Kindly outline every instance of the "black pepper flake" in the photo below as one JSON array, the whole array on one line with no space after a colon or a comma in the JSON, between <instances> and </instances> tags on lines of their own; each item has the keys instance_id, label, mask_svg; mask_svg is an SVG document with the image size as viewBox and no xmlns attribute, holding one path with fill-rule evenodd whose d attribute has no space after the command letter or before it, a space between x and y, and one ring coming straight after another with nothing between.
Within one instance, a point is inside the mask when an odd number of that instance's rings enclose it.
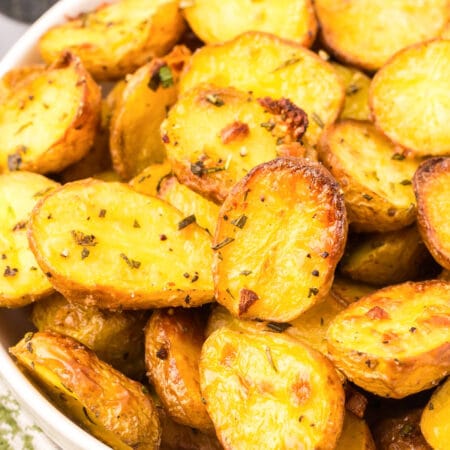
<instances>
[{"instance_id":1,"label":"black pepper flake","mask_svg":"<svg viewBox=\"0 0 450 450\"><path fill-rule=\"evenodd\" d=\"M90 253L88 249L87 248L83 248L81 254L81 259L84 259L89 256Z\"/></svg>"},{"instance_id":2,"label":"black pepper flake","mask_svg":"<svg viewBox=\"0 0 450 450\"><path fill-rule=\"evenodd\" d=\"M137 269L141 266L141 262L128 258L128 256L123 253L121 253L120 256L126 263L129 267L133 269Z\"/></svg>"},{"instance_id":3,"label":"black pepper flake","mask_svg":"<svg viewBox=\"0 0 450 450\"><path fill-rule=\"evenodd\" d=\"M191 299L190 295L186 295L185 299L184 300L185 303L189 305L191 301Z\"/></svg>"},{"instance_id":4,"label":"black pepper flake","mask_svg":"<svg viewBox=\"0 0 450 450\"><path fill-rule=\"evenodd\" d=\"M404 186L410 185L412 184L411 180L405 179L401 181L400 184Z\"/></svg>"},{"instance_id":5,"label":"black pepper flake","mask_svg":"<svg viewBox=\"0 0 450 450\"><path fill-rule=\"evenodd\" d=\"M26 345L26 348L29 353L33 353L33 346L31 341L28 341Z\"/></svg>"},{"instance_id":6,"label":"black pepper flake","mask_svg":"<svg viewBox=\"0 0 450 450\"><path fill-rule=\"evenodd\" d=\"M253 272L250 270L244 270L240 272L240 275L247 276L251 274Z\"/></svg>"},{"instance_id":7,"label":"black pepper flake","mask_svg":"<svg viewBox=\"0 0 450 450\"><path fill-rule=\"evenodd\" d=\"M207 94L205 97L206 100L213 105L217 107L220 107L224 105L226 103L216 94Z\"/></svg>"},{"instance_id":8,"label":"black pepper flake","mask_svg":"<svg viewBox=\"0 0 450 450\"><path fill-rule=\"evenodd\" d=\"M363 195L362 193L362 197L368 201L370 201L374 198L368 194L364 193Z\"/></svg>"},{"instance_id":9,"label":"black pepper flake","mask_svg":"<svg viewBox=\"0 0 450 450\"><path fill-rule=\"evenodd\" d=\"M273 122L264 122L259 125L269 131L272 131L274 129L275 125L275 123Z\"/></svg>"},{"instance_id":10,"label":"black pepper flake","mask_svg":"<svg viewBox=\"0 0 450 450\"><path fill-rule=\"evenodd\" d=\"M231 292L229 288L226 288L226 292L229 294L232 299L236 299L235 298Z\"/></svg>"},{"instance_id":11,"label":"black pepper flake","mask_svg":"<svg viewBox=\"0 0 450 450\"><path fill-rule=\"evenodd\" d=\"M279 333L281 333L283 332L292 326L290 323L282 323L272 322L268 322L267 325L268 331Z\"/></svg>"},{"instance_id":12,"label":"black pepper flake","mask_svg":"<svg viewBox=\"0 0 450 450\"><path fill-rule=\"evenodd\" d=\"M234 241L235 239L230 237L226 237L226 238L217 244L213 246L212 245L212 250L216 251L226 246Z\"/></svg>"},{"instance_id":13,"label":"black pepper flake","mask_svg":"<svg viewBox=\"0 0 450 450\"><path fill-rule=\"evenodd\" d=\"M192 283L196 282L199 278L198 274L196 274L192 277L191 282Z\"/></svg>"},{"instance_id":14,"label":"black pepper flake","mask_svg":"<svg viewBox=\"0 0 450 450\"><path fill-rule=\"evenodd\" d=\"M396 209L394 208L389 208L387 211L388 216L391 217L395 216L396 212Z\"/></svg>"},{"instance_id":15,"label":"black pepper flake","mask_svg":"<svg viewBox=\"0 0 450 450\"><path fill-rule=\"evenodd\" d=\"M228 221L229 217L225 214L224 213L223 218L225 221Z\"/></svg>"},{"instance_id":16,"label":"black pepper flake","mask_svg":"<svg viewBox=\"0 0 450 450\"><path fill-rule=\"evenodd\" d=\"M134 220L133 227L135 228L139 228L141 227L137 220Z\"/></svg>"},{"instance_id":17,"label":"black pepper flake","mask_svg":"<svg viewBox=\"0 0 450 450\"><path fill-rule=\"evenodd\" d=\"M99 213L98 217L103 218L105 217L107 211L105 210L107 209L101 209Z\"/></svg>"},{"instance_id":18,"label":"black pepper flake","mask_svg":"<svg viewBox=\"0 0 450 450\"><path fill-rule=\"evenodd\" d=\"M291 58L285 61L279 66L272 71L275 72L282 69L294 64L298 63L300 60L300 58L298 57L293 57L295 58Z\"/></svg>"},{"instance_id":19,"label":"black pepper flake","mask_svg":"<svg viewBox=\"0 0 450 450\"><path fill-rule=\"evenodd\" d=\"M326 252L324 252L319 255L323 258L327 258L329 255L329 253L325 251Z\"/></svg>"},{"instance_id":20,"label":"black pepper flake","mask_svg":"<svg viewBox=\"0 0 450 450\"><path fill-rule=\"evenodd\" d=\"M97 245L96 237L93 235L88 235L83 233L83 232L75 230L71 231L72 236L75 241L77 245L86 246L93 246Z\"/></svg>"},{"instance_id":21,"label":"black pepper flake","mask_svg":"<svg viewBox=\"0 0 450 450\"><path fill-rule=\"evenodd\" d=\"M298 420L300 423L302 421L304 416L302 415L301 415Z\"/></svg>"},{"instance_id":22,"label":"black pepper flake","mask_svg":"<svg viewBox=\"0 0 450 450\"><path fill-rule=\"evenodd\" d=\"M392 160L401 161L405 159L405 156L402 154L398 153L394 153L392 157L391 158Z\"/></svg>"},{"instance_id":23,"label":"black pepper flake","mask_svg":"<svg viewBox=\"0 0 450 450\"><path fill-rule=\"evenodd\" d=\"M19 222L13 227L12 231L15 231L23 229L26 227L27 223L26 221L21 221Z\"/></svg>"},{"instance_id":24,"label":"black pepper flake","mask_svg":"<svg viewBox=\"0 0 450 450\"><path fill-rule=\"evenodd\" d=\"M85 416L89 421L90 422L95 425L97 424L94 422L93 422L88 413L86 407L83 406L83 412Z\"/></svg>"},{"instance_id":25,"label":"black pepper flake","mask_svg":"<svg viewBox=\"0 0 450 450\"><path fill-rule=\"evenodd\" d=\"M244 227L247 221L247 216L243 214L239 217L238 218L231 221L231 224L241 229Z\"/></svg>"},{"instance_id":26,"label":"black pepper flake","mask_svg":"<svg viewBox=\"0 0 450 450\"><path fill-rule=\"evenodd\" d=\"M284 138L282 137L278 137L276 141L276 145L283 145L284 143Z\"/></svg>"},{"instance_id":27,"label":"black pepper flake","mask_svg":"<svg viewBox=\"0 0 450 450\"><path fill-rule=\"evenodd\" d=\"M49 278L53 277L51 276L53 275L49 272L46 272L45 275Z\"/></svg>"},{"instance_id":28,"label":"black pepper flake","mask_svg":"<svg viewBox=\"0 0 450 450\"><path fill-rule=\"evenodd\" d=\"M12 154L8 155L7 160L8 170L13 171L19 170L22 163L22 159L20 155L17 153Z\"/></svg>"},{"instance_id":29,"label":"black pepper flake","mask_svg":"<svg viewBox=\"0 0 450 450\"><path fill-rule=\"evenodd\" d=\"M429 402L428 406L428 410L434 410L434 404L431 402Z\"/></svg>"},{"instance_id":30,"label":"black pepper flake","mask_svg":"<svg viewBox=\"0 0 450 450\"><path fill-rule=\"evenodd\" d=\"M191 164L190 169L193 174L200 177L206 174L214 173L226 170L225 166L205 167L203 161L198 161L195 163Z\"/></svg>"},{"instance_id":31,"label":"black pepper flake","mask_svg":"<svg viewBox=\"0 0 450 450\"><path fill-rule=\"evenodd\" d=\"M12 277L16 276L19 270L16 268L12 268L8 265L7 265L4 271L3 276L6 277Z\"/></svg>"},{"instance_id":32,"label":"black pepper flake","mask_svg":"<svg viewBox=\"0 0 450 450\"><path fill-rule=\"evenodd\" d=\"M311 258L311 254L309 253L305 256L310 259Z\"/></svg>"},{"instance_id":33,"label":"black pepper flake","mask_svg":"<svg viewBox=\"0 0 450 450\"><path fill-rule=\"evenodd\" d=\"M159 359L163 360L167 359L168 355L168 351L165 347L161 347L161 348L157 350L156 355Z\"/></svg>"},{"instance_id":34,"label":"black pepper flake","mask_svg":"<svg viewBox=\"0 0 450 450\"><path fill-rule=\"evenodd\" d=\"M192 224L196 222L196 218L194 214L193 214L186 217L178 223L178 230L181 230Z\"/></svg>"},{"instance_id":35,"label":"black pepper flake","mask_svg":"<svg viewBox=\"0 0 450 450\"><path fill-rule=\"evenodd\" d=\"M190 276L190 274L186 272L182 275L186 278L189 278Z\"/></svg>"},{"instance_id":36,"label":"black pepper flake","mask_svg":"<svg viewBox=\"0 0 450 450\"><path fill-rule=\"evenodd\" d=\"M417 328L413 326L414 327L412 327L408 330L412 333L414 333L417 329Z\"/></svg>"},{"instance_id":37,"label":"black pepper flake","mask_svg":"<svg viewBox=\"0 0 450 450\"><path fill-rule=\"evenodd\" d=\"M160 236L160 240L162 241L166 241L167 240L167 236L165 234L161 234Z\"/></svg>"},{"instance_id":38,"label":"black pepper flake","mask_svg":"<svg viewBox=\"0 0 450 450\"><path fill-rule=\"evenodd\" d=\"M319 272L318 270L313 270L312 273L313 276L318 277L320 273Z\"/></svg>"},{"instance_id":39,"label":"black pepper flake","mask_svg":"<svg viewBox=\"0 0 450 450\"><path fill-rule=\"evenodd\" d=\"M353 84L349 84L345 92L347 96L351 96L357 93L360 89L357 85Z\"/></svg>"},{"instance_id":40,"label":"black pepper flake","mask_svg":"<svg viewBox=\"0 0 450 450\"><path fill-rule=\"evenodd\" d=\"M309 299L312 296L316 296L319 292L318 288L309 288L308 297Z\"/></svg>"}]
</instances>

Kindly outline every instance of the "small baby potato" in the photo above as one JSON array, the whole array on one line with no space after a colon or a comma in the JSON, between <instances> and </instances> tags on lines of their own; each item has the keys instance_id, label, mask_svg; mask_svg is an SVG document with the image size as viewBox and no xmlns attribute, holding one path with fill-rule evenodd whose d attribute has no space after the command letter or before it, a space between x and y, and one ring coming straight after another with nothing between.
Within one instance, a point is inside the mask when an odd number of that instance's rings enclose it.
<instances>
[{"instance_id":1,"label":"small baby potato","mask_svg":"<svg viewBox=\"0 0 450 450\"><path fill-rule=\"evenodd\" d=\"M411 151L415 156L425 156L429 155L442 156L450 154L450 134L448 126L450 119L450 98L445 93L450 91L450 40L435 40L420 43L404 49L396 54L375 76L371 84L369 97L370 105L375 124L385 135L395 143ZM448 2L444 1L447 5L447 15L450 14Z\"/></svg>"},{"instance_id":2,"label":"small baby potato","mask_svg":"<svg viewBox=\"0 0 450 450\"><path fill-rule=\"evenodd\" d=\"M149 196L157 196L162 180L171 174L172 170L171 164L166 159L164 162L156 164L151 164L140 173L130 180L129 185L136 191Z\"/></svg>"},{"instance_id":3,"label":"small baby potato","mask_svg":"<svg viewBox=\"0 0 450 450\"><path fill-rule=\"evenodd\" d=\"M196 306L211 301L213 294L213 283L210 269L212 261L211 240L207 232L196 224L194 216L184 217L182 213L165 201L138 193L125 184L88 179L67 184L55 191L38 204L33 211L29 231L29 244L39 264L47 275L52 285L70 301L106 309L143 309L174 306Z\"/></svg>"},{"instance_id":4,"label":"small baby potato","mask_svg":"<svg viewBox=\"0 0 450 450\"><path fill-rule=\"evenodd\" d=\"M53 287L39 268L35 258L28 245L26 231L31 211L41 197L57 187L57 183L41 175L27 172L15 172L0 175L0 307L19 307L28 304L53 292Z\"/></svg>"},{"instance_id":5,"label":"small baby potato","mask_svg":"<svg viewBox=\"0 0 450 450\"><path fill-rule=\"evenodd\" d=\"M157 58L141 67L133 74L127 76L127 83L116 103L110 126L110 149L115 170L125 181L135 176L152 163L160 163L164 160L166 152L163 141L161 139L160 127L167 114L168 109L174 104L177 98L177 88L180 72L190 55L190 51L185 46L176 46L171 53L162 58Z\"/></svg>"},{"instance_id":6,"label":"small baby potato","mask_svg":"<svg viewBox=\"0 0 450 450\"><path fill-rule=\"evenodd\" d=\"M70 303L58 292L46 298L41 300L34 305L32 312L32 320L38 331L53 331L73 338L95 352L98 357L129 377L140 380L145 373L144 360L144 327L148 318L147 312L133 311L114 312L86 306Z\"/></svg>"},{"instance_id":7,"label":"small baby potato","mask_svg":"<svg viewBox=\"0 0 450 450\"><path fill-rule=\"evenodd\" d=\"M416 159L405 158L391 142L378 132L371 123L352 120L344 120L329 127L322 136L319 151L319 157L324 164L331 172L343 189L350 225L355 231L364 232L377 231L381 232L401 229L413 223L416 217L416 204L411 179L420 162Z\"/></svg>"},{"instance_id":8,"label":"small baby potato","mask_svg":"<svg viewBox=\"0 0 450 450\"><path fill-rule=\"evenodd\" d=\"M315 17L313 5L311 0L281 0L275 2L271 0L254 1L230 0L223 2L216 0L197 0L183 9L186 18L193 31L207 44L224 42L250 30L264 31L298 43L306 47L310 47L314 41L317 30L317 21Z\"/></svg>"},{"instance_id":9,"label":"small baby potato","mask_svg":"<svg viewBox=\"0 0 450 450\"><path fill-rule=\"evenodd\" d=\"M104 3L95 10L90 12L86 12L61 24L50 28L39 40L39 50L43 59L48 62L53 61L61 51L68 49L79 56L90 73L98 80L116 79L125 76L155 57L164 55L172 48L182 34L185 28L181 14L178 8L178 1L172 0L121 0L110 4Z\"/></svg>"},{"instance_id":10,"label":"small baby potato","mask_svg":"<svg viewBox=\"0 0 450 450\"><path fill-rule=\"evenodd\" d=\"M324 127L334 122L342 109L345 97L343 84L333 67L314 53L293 42L282 39L270 34L261 32L247 32L230 41L221 44L204 46L193 55L180 81L180 92L184 93L201 83L208 83L222 87L232 86L242 91L252 91L255 97L287 98L300 107L308 114L310 124L304 139L305 145L315 146Z\"/></svg>"},{"instance_id":11,"label":"small baby potato","mask_svg":"<svg viewBox=\"0 0 450 450\"><path fill-rule=\"evenodd\" d=\"M418 228L414 225L405 229L384 233L379 233L362 236L356 244L348 248L340 263L340 270L343 275L355 280L377 286L385 286L413 280L424 274L424 269L432 259L421 237Z\"/></svg>"},{"instance_id":12,"label":"small baby potato","mask_svg":"<svg viewBox=\"0 0 450 450\"><path fill-rule=\"evenodd\" d=\"M422 163L414 176L413 183L418 205L418 222L419 230L425 243L433 256L438 263L445 268L450 270L450 225L447 219L449 211L449 205L448 200L450 177L450 158L432 158Z\"/></svg>"},{"instance_id":13,"label":"small baby potato","mask_svg":"<svg viewBox=\"0 0 450 450\"><path fill-rule=\"evenodd\" d=\"M174 172L181 182L202 195L220 204L223 202L234 184L258 164L274 159L278 156L306 156L306 149L299 143L308 126L308 119L304 111L287 99L256 98L249 92L241 92L231 87L219 88L208 85L202 85L184 94L174 106L162 126L163 139L166 143L168 158L172 164Z\"/></svg>"},{"instance_id":14,"label":"small baby potato","mask_svg":"<svg viewBox=\"0 0 450 450\"><path fill-rule=\"evenodd\" d=\"M419 2L412 0L315 0L315 10L320 23L322 39L338 59L367 70L374 71L382 67L393 54L409 45L434 38L439 36L450 17L450 8L447 0L424 0ZM404 112L408 114L408 108Z\"/></svg>"},{"instance_id":15,"label":"small baby potato","mask_svg":"<svg viewBox=\"0 0 450 450\"><path fill-rule=\"evenodd\" d=\"M36 75L29 77L15 88L0 105L0 172L7 171L24 170L41 173L57 172L79 160L88 152L93 142L100 115L101 103L100 88L95 83L78 58L69 53L63 53L60 58L45 70Z\"/></svg>"},{"instance_id":16,"label":"small baby potato","mask_svg":"<svg viewBox=\"0 0 450 450\"><path fill-rule=\"evenodd\" d=\"M40 385L62 411L93 435L115 449L122 450L138 449L147 450L159 448L161 431L157 413L154 403L141 384L129 379L99 359L94 353L72 338L52 332L29 333L14 347L9 349L16 359Z\"/></svg>"},{"instance_id":17,"label":"small baby potato","mask_svg":"<svg viewBox=\"0 0 450 450\"><path fill-rule=\"evenodd\" d=\"M361 298L374 292L377 289L372 286L339 276L335 276L331 290L335 297L336 297L342 302L348 305L360 299Z\"/></svg>"},{"instance_id":18,"label":"small baby potato","mask_svg":"<svg viewBox=\"0 0 450 450\"><path fill-rule=\"evenodd\" d=\"M352 304L334 318L327 333L329 355L336 366L353 382L367 391L383 397L402 398L429 388L435 385L450 372L450 284L442 281L433 280L422 282L410 282L385 288L371 294Z\"/></svg>"},{"instance_id":19,"label":"small baby potato","mask_svg":"<svg viewBox=\"0 0 450 450\"><path fill-rule=\"evenodd\" d=\"M278 322L286 322L294 319L325 297L330 289L336 265L343 253L347 234L347 224L343 197L336 182L321 164L298 158L280 158L256 167L234 187L222 206L213 243L214 257L213 268L216 299L234 315L241 318L255 318Z\"/></svg>"},{"instance_id":20,"label":"small baby potato","mask_svg":"<svg viewBox=\"0 0 450 450\"><path fill-rule=\"evenodd\" d=\"M377 448L374 443L372 435L368 426L365 420L359 418L350 412L346 410L342 431L335 450L376 450Z\"/></svg>"},{"instance_id":21,"label":"small baby potato","mask_svg":"<svg viewBox=\"0 0 450 450\"><path fill-rule=\"evenodd\" d=\"M334 449L342 428L344 412L344 391L335 370L327 358L298 341L283 334L231 330L225 327L214 332L204 343L200 363L200 380L202 393L219 439L225 449L279 449L283 448Z\"/></svg>"},{"instance_id":22,"label":"small baby potato","mask_svg":"<svg viewBox=\"0 0 450 450\"><path fill-rule=\"evenodd\" d=\"M207 432L213 431L214 427L204 405L200 391L199 372L199 362L201 350L204 340L204 321L200 312L196 310L171 309L155 311L152 315L145 330L145 359L149 378L166 410L172 419L181 424Z\"/></svg>"},{"instance_id":23,"label":"small baby potato","mask_svg":"<svg viewBox=\"0 0 450 450\"><path fill-rule=\"evenodd\" d=\"M447 379L442 385L435 390L422 414L420 424L421 430L427 442L436 450L447 450L450 437L450 425L448 420L450 412L450 379Z\"/></svg>"}]
</instances>

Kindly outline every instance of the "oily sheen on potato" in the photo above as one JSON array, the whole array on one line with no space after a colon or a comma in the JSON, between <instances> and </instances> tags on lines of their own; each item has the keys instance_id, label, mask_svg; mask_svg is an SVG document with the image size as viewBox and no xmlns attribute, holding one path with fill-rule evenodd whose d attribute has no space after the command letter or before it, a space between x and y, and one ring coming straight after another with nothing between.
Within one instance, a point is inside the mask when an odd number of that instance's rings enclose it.
<instances>
[{"instance_id":1,"label":"oily sheen on potato","mask_svg":"<svg viewBox=\"0 0 450 450\"><path fill-rule=\"evenodd\" d=\"M196 306L211 301L214 293L210 269L212 259L211 242L209 234L195 223L195 216L184 217L182 213L162 200L137 193L125 184L88 179L65 185L37 205L32 214L29 232L30 246L41 267L55 288L71 301L109 309L143 309L166 306Z\"/></svg>"},{"instance_id":2,"label":"oily sheen on potato","mask_svg":"<svg viewBox=\"0 0 450 450\"><path fill-rule=\"evenodd\" d=\"M280 158L256 167L234 187L221 208L213 244L214 256L213 268L216 299L234 315L243 318L256 318L280 322L290 321L324 298L330 289L336 265L342 255L346 241L347 227L344 201L337 184L326 169L318 163L298 158Z\"/></svg>"},{"instance_id":3,"label":"oily sheen on potato","mask_svg":"<svg viewBox=\"0 0 450 450\"><path fill-rule=\"evenodd\" d=\"M150 396L141 384L128 378L99 359L94 353L72 338L53 332L43 332L29 333L15 346L9 349L22 367L36 380L63 411L90 433L117 450L144 449L159 449L161 431L156 408Z\"/></svg>"},{"instance_id":4,"label":"oily sheen on potato","mask_svg":"<svg viewBox=\"0 0 450 450\"><path fill-rule=\"evenodd\" d=\"M434 386L450 372L450 284L442 281L432 280L421 282L409 282L384 288L371 294L352 304L335 318L329 327L327 335L329 353L333 362L351 381L368 391L383 397L402 398Z\"/></svg>"},{"instance_id":5,"label":"oily sheen on potato","mask_svg":"<svg viewBox=\"0 0 450 450\"><path fill-rule=\"evenodd\" d=\"M342 427L344 411L344 395L342 386L334 368L324 356L298 341L285 335L265 332L239 332L225 327L214 332L203 345L200 363L200 383L207 410L214 424L217 436L225 449L239 448L243 450L261 448L269 449L292 448L307 448L334 449Z\"/></svg>"}]
</instances>

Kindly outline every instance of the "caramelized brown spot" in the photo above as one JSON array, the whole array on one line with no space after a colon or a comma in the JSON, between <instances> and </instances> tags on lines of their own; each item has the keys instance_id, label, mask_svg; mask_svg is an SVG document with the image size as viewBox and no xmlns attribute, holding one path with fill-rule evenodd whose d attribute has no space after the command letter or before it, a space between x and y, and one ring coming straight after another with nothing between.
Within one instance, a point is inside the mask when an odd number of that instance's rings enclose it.
<instances>
[{"instance_id":1,"label":"caramelized brown spot","mask_svg":"<svg viewBox=\"0 0 450 450\"><path fill-rule=\"evenodd\" d=\"M291 390L293 395L293 403L297 406L301 405L309 399L311 395L311 390L310 383L306 380L299 378L292 386Z\"/></svg>"},{"instance_id":2,"label":"caramelized brown spot","mask_svg":"<svg viewBox=\"0 0 450 450\"><path fill-rule=\"evenodd\" d=\"M442 327L449 327L450 325L450 317L449 317L445 315L433 315L428 318L423 321L423 322L433 326Z\"/></svg>"},{"instance_id":3,"label":"caramelized brown spot","mask_svg":"<svg viewBox=\"0 0 450 450\"><path fill-rule=\"evenodd\" d=\"M247 312L250 307L259 299L258 295L255 292L248 289L241 289L240 294L239 311L239 315L241 315Z\"/></svg>"},{"instance_id":4,"label":"caramelized brown spot","mask_svg":"<svg viewBox=\"0 0 450 450\"><path fill-rule=\"evenodd\" d=\"M248 136L249 132L249 128L247 124L239 121L236 121L228 125L223 128L220 133L222 142L223 144L227 144L233 141L240 140Z\"/></svg>"},{"instance_id":5,"label":"caramelized brown spot","mask_svg":"<svg viewBox=\"0 0 450 450\"><path fill-rule=\"evenodd\" d=\"M389 319L389 315L385 310L378 306L375 306L366 313L366 316L371 319Z\"/></svg>"}]
</instances>

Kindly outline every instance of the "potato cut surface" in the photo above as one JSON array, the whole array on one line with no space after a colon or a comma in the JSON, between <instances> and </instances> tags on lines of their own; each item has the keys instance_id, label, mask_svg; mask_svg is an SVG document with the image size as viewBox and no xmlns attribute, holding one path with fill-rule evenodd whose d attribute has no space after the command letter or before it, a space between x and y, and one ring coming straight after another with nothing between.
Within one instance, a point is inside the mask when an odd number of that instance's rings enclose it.
<instances>
[{"instance_id":1,"label":"potato cut surface","mask_svg":"<svg viewBox=\"0 0 450 450\"><path fill-rule=\"evenodd\" d=\"M184 30L183 20L178 9L178 2L171 0L122 0L109 5L105 4L99 6L96 10L84 13L62 24L49 29L39 40L39 50L43 59L48 62L53 61L62 50L68 49L79 56L88 70L97 79L101 80L119 78L134 71L154 57L166 54L176 42Z\"/></svg>"},{"instance_id":2,"label":"potato cut surface","mask_svg":"<svg viewBox=\"0 0 450 450\"><path fill-rule=\"evenodd\" d=\"M397 54L377 73L372 82L370 90L370 105L376 126L394 142L410 150L417 155L445 155L450 153L450 132L448 126L450 115L450 98L447 94L450 90L450 40L436 40L415 45L405 49Z\"/></svg>"},{"instance_id":3,"label":"potato cut surface","mask_svg":"<svg viewBox=\"0 0 450 450\"><path fill-rule=\"evenodd\" d=\"M154 312L145 330L146 341L145 343L146 365L149 378L170 417L178 423L210 433L214 428L203 402L200 390L199 371L199 363L201 350L204 340L204 322L201 313L195 310L169 309Z\"/></svg>"},{"instance_id":4,"label":"potato cut surface","mask_svg":"<svg viewBox=\"0 0 450 450\"><path fill-rule=\"evenodd\" d=\"M291 321L326 296L331 286L336 265L342 255L345 244L347 231L345 208L338 186L324 167L317 163L295 158L280 158L256 167L234 187L221 208L213 246L215 251L213 271L217 301L227 307L233 315L245 318L256 318L281 322Z\"/></svg>"},{"instance_id":5,"label":"potato cut surface","mask_svg":"<svg viewBox=\"0 0 450 450\"><path fill-rule=\"evenodd\" d=\"M205 196L219 203L223 202L234 184L258 164L274 159L280 154L287 156L306 156L306 150L299 142L308 126L306 113L287 99L256 98L250 93L238 91L233 88L220 88L204 85L187 93L176 103L162 127L163 139L166 143L167 152L174 171L180 181Z\"/></svg>"},{"instance_id":6,"label":"potato cut surface","mask_svg":"<svg viewBox=\"0 0 450 450\"><path fill-rule=\"evenodd\" d=\"M149 196L157 196L161 182L167 176L171 175L172 169L171 164L165 159L162 163L152 164L150 165L137 175L130 180L129 185L136 191Z\"/></svg>"},{"instance_id":7,"label":"potato cut surface","mask_svg":"<svg viewBox=\"0 0 450 450\"><path fill-rule=\"evenodd\" d=\"M239 448L244 449L314 448L333 449L341 431L344 411L344 396L342 386L334 369L326 358L308 347L293 339L279 334L259 332L240 332L222 328L211 335L204 344L200 362L200 382L207 409L214 423L217 435L225 449Z\"/></svg>"},{"instance_id":8,"label":"potato cut surface","mask_svg":"<svg viewBox=\"0 0 450 450\"><path fill-rule=\"evenodd\" d=\"M10 352L15 356L18 361L40 385L62 411L74 420L83 428L105 443L118 450L128 450L132 448L149 449L159 449L161 431L156 408L150 396L144 392L144 386L129 379L96 357L94 353L72 338L52 332L29 333L14 347L10 348Z\"/></svg>"},{"instance_id":9,"label":"potato cut surface","mask_svg":"<svg viewBox=\"0 0 450 450\"><path fill-rule=\"evenodd\" d=\"M78 59L69 53L65 53L51 66L37 75L29 78L27 82L21 83L0 105L0 172L14 171L19 169L41 173L56 172L79 160L87 153L93 142L100 114L101 104L100 90Z\"/></svg>"},{"instance_id":10,"label":"potato cut surface","mask_svg":"<svg viewBox=\"0 0 450 450\"><path fill-rule=\"evenodd\" d=\"M51 293L54 289L40 269L33 254L29 248L26 232L30 214L34 206L44 195L57 187L57 183L41 175L27 172L16 172L0 175L0 307L17 307L25 305Z\"/></svg>"},{"instance_id":11,"label":"potato cut surface","mask_svg":"<svg viewBox=\"0 0 450 450\"><path fill-rule=\"evenodd\" d=\"M344 120L328 128L322 137L319 150L319 157L324 164L331 172L343 189L350 225L357 231L387 231L404 228L415 220L416 214L416 204L411 179L420 162L416 159L405 158L392 143L377 131L373 125L368 122L362 122L351 120Z\"/></svg>"},{"instance_id":12,"label":"potato cut surface","mask_svg":"<svg viewBox=\"0 0 450 450\"><path fill-rule=\"evenodd\" d=\"M423 163L417 171L414 177L414 189L416 194L418 205L418 221L419 229L426 245L438 263L447 269L450 269L450 225L447 220L448 215L450 212L450 200L449 196L450 188L450 158L431 158Z\"/></svg>"},{"instance_id":13,"label":"potato cut surface","mask_svg":"<svg viewBox=\"0 0 450 450\"><path fill-rule=\"evenodd\" d=\"M329 353L336 366L352 381L368 391L384 397L401 398L431 387L450 372L450 283L435 280L423 282L410 282L385 288L371 294L352 304L337 316L331 324L327 333Z\"/></svg>"},{"instance_id":14,"label":"potato cut surface","mask_svg":"<svg viewBox=\"0 0 450 450\"><path fill-rule=\"evenodd\" d=\"M341 276L335 276L332 287L332 292L336 298L348 305L373 292L377 289L372 286L364 283L357 282L353 280L345 278Z\"/></svg>"},{"instance_id":15,"label":"potato cut surface","mask_svg":"<svg viewBox=\"0 0 450 450\"><path fill-rule=\"evenodd\" d=\"M184 14L193 31L206 43L220 43L234 38L242 33L252 30L268 32L289 40L295 41L306 47L310 47L314 40L317 29L317 24L311 0L283 0L275 2L266 0L256 2L249 0L229 0L225 2L202 0L196 0L192 5L184 8Z\"/></svg>"},{"instance_id":16,"label":"potato cut surface","mask_svg":"<svg viewBox=\"0 0 450 450\"><path fill-rule=\"evenodd\" d=\"M354 65L373 71L378 69L396 52L409 45L439 36L450 17L450 5L448 0L427 0L418 2L414 0L315 0L315 7L316 13L322 28L322 37L327 46L335 53L338 58Z\"/></svg>"},{"instance_id":17,"label":"potato cut surface","mask_svg":"<svg viewBox=\"0 0 450 450\"><path fill-rule=\"evenodd\" d=\"M30 245L42 269L48 274L50 282L68 299L91 306L112 309L143 309L166 306L194 306L210 301L214 295L210 269L212 260L211 241L207 232L196 225L194 217L184 217L182 213L164 201L137 193L125 184L110 183L89 179L67 184L34 208L29 234ZM187 272L196 279L184 277Z\"/></svg>"},{"instance_id":18,"label":"potato cut surface","mask_svg":"<svg viewBox=\"0 0 450 450\"><path fill-rule=\"evenodd\" d=\"M345 95L342 83L330 64L308 50L292 42L286 41L266 33L249 32L223 44L206 46L194 54L180 83L180 91L185 92L200 83L208 82L223 87L231 86L244 91L253 91L255 97L288 98L307 113L310 120L310 125L305 137L305 142L315 146L324 126L334 122L338 116L343 105Z\"/></svg>"}]
</instances>

